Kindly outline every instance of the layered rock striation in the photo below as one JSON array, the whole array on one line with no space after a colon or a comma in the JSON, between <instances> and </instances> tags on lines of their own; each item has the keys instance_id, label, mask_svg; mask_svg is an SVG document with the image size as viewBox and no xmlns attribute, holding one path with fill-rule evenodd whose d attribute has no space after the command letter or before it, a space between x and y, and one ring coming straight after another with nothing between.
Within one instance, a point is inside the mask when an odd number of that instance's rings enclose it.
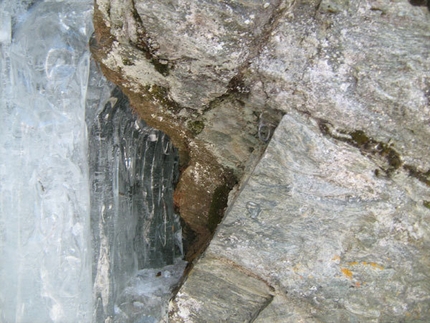
<instances>
[{"instance_id":1,"label":"layered rock striation","mask_svg":"<svg viewBox=\"0 0 430 323\"><path fill-rule=\"evenodd\" d=\"M429 238L427 223L430 205L430 102L430 14L425 1L390 0L202 1L123 1L96 0L95 20L96 31L91 47L105 74L123 88L134 108L147 123L165 131L179 149L182 172L175 194L175 202L186 225L185 232L191 242L188 248L188 259L193 259L206 245L227 206L227 194L238 181L240 189L230 194L230 210L204 259L199 262L173 304L175 321L210 321L217 316L228 321L235 317L240 321L265 320L286 321L287 313L294 313L291 322L311 317L322 322L363 320L372 321L409 320L425 321L428 317L429 278L425 271ZM212 282L208 275L225 281L218 286L232 286L233 296L193 290L194 276ZM258 286L262 280L268 289L253 287L243 291L248 284L218 274L219 261L228 268L236 268L250 280L250 286ZM237 294L255 301L244 306L244 316L231 316L231 305ZM219 312L209 313L202 300L220 302ZM270 137L284 114L283 120L272 141ZM270 146L252 173L268 141Z\"/></svg>"},{"instance_id":2,"label":"layered rock striation","mask_svg":"<svg viewBox=\"0 0 430 323\"><path fill-rule=\"evenodd\" d=\"M428 276L429 259L428 254L430 231L427 224L430 219L428 204L421 199L429 195L429 187L402 170L390 179L375 176L376 163L354 147L322 134L317 120L293 112L283 118L262 158L226 215L208 249L197 263L171 305L171 322L352 322L427 322L430 316L430 282Z\"/></svg>"}]
</instances>

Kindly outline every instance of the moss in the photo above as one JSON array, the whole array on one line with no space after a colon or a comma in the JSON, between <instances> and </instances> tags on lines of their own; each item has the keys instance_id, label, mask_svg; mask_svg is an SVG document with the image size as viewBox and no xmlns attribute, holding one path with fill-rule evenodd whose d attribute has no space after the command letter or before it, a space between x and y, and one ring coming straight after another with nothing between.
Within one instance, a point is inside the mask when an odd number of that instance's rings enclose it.
<instances>
[{"instance_id":1,"label":"moss","mask_svg":"<svg viewBox=\"0 0 430 323\"><path fill-rule=\"evenodd\" d=\"M129 59L124 57L123 57L122 59L122 63L126 66L131 66L135 64Z\"/></svg>"},{"instance_id":2,"label":"moss","mask_svg":"<svg viewBox=\"0 0 430 323\"><path fill-rule=\"evenodd\" d=\"M419 171L416 167L409 165L404 165L403 168L408 171L410 176L415 178L424 183L428 186L430 186L430 170L429 170L426 172Z\"/></svg>"},{"instance_id":3,"label":"moss","mask_svg":"<svg viewBox=\"0 0 430 323\"><path fill-rule=\"evenodd\" d=\"M164 64L160 63L160 59L156 57L147 42L148 37L141 18L133 4L132 10L131 11L135 22L138 28L137 27L138 34L138 38L136 42L131 42L130 40L131 45L132 45L144 53L146 57L154 67L157 72L164 76L169 76L170 68L168 64Z\"/></svg>"},{"instance_id":4,"label":"moss","mask_svg":"<svg viewBox=\"0 0 430 323\"><path fill-rule=\"evenodd\" d=\"M430 209L430 201L428 201L424 200L423 202L423 206L429 209Z\"/></svg>"},{"instance_id":5,"label":"moss","mask_svg":"<svg viewBox=\"0 0 430 323\"><path fill-rule=\"evenodd\" d=\"M401 167L407 171L411 177L413 177L424 183L428 186L430 186L430 168L427 172L419 171L415 166L404 164L403 163L399 153L388 144L377 141L369 137L361 130L356 130L351 132L341 131L336 132L332 130L332 126L329 122L319 119L318 123L320 131L325 135L347 143L355 147L359 148L361 152L365 155L377 156L386 162L387 167L381 169L385 174L389 175ZM375 174L378 177L382 177L380 171L376 169Z\"/></svg>"},{"instance_id":6,"label":"moss","mask_svg":"<svg viewBox=\"0 0 430 323\"><path fill-rule=\"evenodd\" d=\"M351 138L354 144L358 146L361 146L369 143L370 139L366 136L364 132L360 130L357 130L350 133Z\"/></svg>"},{"instance_id":7,"label":"moss","mask_svg":"<svg viewBox=\"0 0 430 323\"><path fill-rule=\"evenodd\" d=\"M145 94L149 96L155 103L158 103L169 110L175 113L178 113L182 108L178 103L170 99L169 94L168 96L168 91L166 88L153 84L155 85L151 85L145 86L144 90Z\"/></svg>"},{"instance_id":8,"label":"moss","mask_svg":"<svg viewBox=\"0 0 430 323\"><path fill-rule=\"evenodd\" d=\"M196 121L191 121L187 123L187 126L188 128L194 136L198 135L199 134L203 131L204 127L204 122L200 120L194 120Z\"/></svg>"},{"instance_id":9,"label":"moss","mask_svg":"<svg viewBox=\"0 0 430 323\"><path fill-rule=\"evenodd\" d=\"M392 169L399 169L402 164L401 158L400 158L399 154L392 149L385 149L384 152L387 160L389 164Z\"/></svg>"},{"instance_id":10,"label":"moss","mask_svg":"<svg viewBox=\"0 0 430 323\"><path fill-rule=\"evenodd\" d=\"M359 149L363 155L369 155L377 157L385 161L387 166L383 169L388 175L401 167L403 163L399 153L391 147L391 145L373 139L366 135L364 131L360 130L357 130L349 132L341 130L336 132L332 130L332 125L328 122L323 120L319 120L319 127L321 132L325 135L347 143Z\"/></svg>"},{"instance_id":11,"label":"moss","mask_svg":"<svg viewBox=\"0 0 430 323\"><path fill-rule=\"evenodd\" d=\"M168 64L164 64L160 63L160 62L157 58L153 57L150 62L154 65L155 70L164 76L168 76L170 72L170 69Z\"/></svg>"}]
</instances>

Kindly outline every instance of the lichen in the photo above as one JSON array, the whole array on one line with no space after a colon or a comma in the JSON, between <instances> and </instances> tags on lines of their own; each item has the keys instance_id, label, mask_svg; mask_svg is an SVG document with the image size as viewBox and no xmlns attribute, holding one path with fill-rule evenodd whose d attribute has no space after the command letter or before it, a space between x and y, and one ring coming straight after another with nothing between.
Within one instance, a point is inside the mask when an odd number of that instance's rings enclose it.
<instances>
[{"instance_id":1,"label":"lichen","mask_svg":"<svg viewBox=\"0 0 430 323\"><path fill-rule=\"evenodd\" d=\"M341 268L341 271L344 276L350 279L352 279L353 275L352 271L346 268Z\"/></svg>"},{"instance_id":2,"label":"lichen","mask_svg":"<svg viewBox=\"0 0 430 323\"><path fill-rule=\"evenodd\" d=\"M195 120L193 121L189 121L187 124L187 126L191 133L195 136L199 134L203 131L204 127L204 122L200 120Z\"/></svg>"}]
</instances>

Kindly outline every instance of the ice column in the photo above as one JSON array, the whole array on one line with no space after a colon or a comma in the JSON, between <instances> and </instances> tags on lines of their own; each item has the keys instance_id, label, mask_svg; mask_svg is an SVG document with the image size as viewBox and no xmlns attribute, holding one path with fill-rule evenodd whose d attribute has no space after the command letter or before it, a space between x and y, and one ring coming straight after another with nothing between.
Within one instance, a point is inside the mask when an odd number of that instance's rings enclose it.
<instances>
[{"instance_id":1,"label":"ice column","mask_svg":"<svg viewBox=\"0 0 430 323\"><path fill-rule=\"evenodd\" d=\"M134 322L132 314L149 315L146 309L128 307L123 309L119 320L116 316L122 305L131 297L136 299L136 293L130 290L133 286L128 287L129 297L123 293L127 283L137 274L139 269L158 268L152 276L146 275L149 282L156 280L162 283L163 279L157 279L156 273L167 265L171 265L182 256L182 245L179 221L173 210L173 185L178 175L178 154L167 136L160 131L150 128L133 113L128 100L118 88L114 88L108 97L102 100L96 111L88 110L90 149L91 219L94 255L93 263L96 321L101 322L110 317L115 317L117 322ZM94 98L106 96L106 89L94 85L90 87L90 92L95 91L101 93ZM143 279L137 278L134 285L148 286ZM91 75L91 83L99 84L96 73ZM161 318L161 310L150 315L154 319ZM152 304L161 295L152 295ZM121 302L115 311L115 305L121 295ZM144 290L142 292L150 295L152 291ZM170 284L164 288L169 292ZM96 101L88 107L97 105Z\"/></svg>"},{"instance_id":2,"label":"ice column","mask_svg":"<svg viewBox=\"0 0 430 323\"><path fill-rule=\"evenodd\" d=\"M133 113L127 98L103 77L91 60L87 44L92 32L92 1L83 0L51 1L40 2L27 12L26 4L32 0L0 2L0 273L0 322L62 322L122 322L158 322L165 314L172 287L181 277L185 262L181 261L182 245L179 221L173 210L173 186L178 174L178 154L166 135L149 127Z\"/></svg>"},{"instance_id":3,"label":"ice column","mask_svg":"<svg viewBox=\"0 0 430 323\"><path fill-rule=\"evenodd\" d=\"M19 1L4 2L1 7L0 116L0 322L90 322L92 317L92 297L89 202L87 140L85 117L85 100L88 76L89 57L87 42L91 30L92 4L47 2L38 4L22 19L15 14ZM14 22L12 43L9 33Z\"/></svg>"},{"instance_id":4,"label":"ice column","mask_svg":"<svg viewBox=\"0 0 430 323\"><path fill-rule=\"evenodd\" d=\"M92 32L92 1L84 0L50 1L40 2L27 11L30 0L0 2L0 311L0 322L62 322L157 322L165 314L172 287L181 277L185 262L180 261L182 244L179 220L173 210L173 186L178 175L178 154L166 135L147 126L133 114L127 98L104 78L90 59L88 41Z\"/></svg>"}]
</instances>

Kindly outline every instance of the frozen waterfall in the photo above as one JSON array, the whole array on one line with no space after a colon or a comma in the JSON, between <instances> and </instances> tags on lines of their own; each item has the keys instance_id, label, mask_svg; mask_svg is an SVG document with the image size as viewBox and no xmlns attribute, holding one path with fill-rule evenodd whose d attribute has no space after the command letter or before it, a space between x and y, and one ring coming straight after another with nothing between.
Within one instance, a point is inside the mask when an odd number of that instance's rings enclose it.
<instances>
[{"instance_id":1,"label":"frozen waterfall","mask_svg":"<svg viewBox=\"0 0 430 323\"><path fill-rule=\"evenodd\" d=\"M105 80L91 61L87 43L92 32L92 0L40 1L30 7L31 1L2 1L0 6L0 226L0 322L158 322L165 312L171 289L180 279L185 263L181 260L182 244L178 217L173 213L172 197L173 187L177 174L178 156L168 137L159 131L148 127L132 113L127 98L116 88Z\"/></svg>"}]
</instances>

